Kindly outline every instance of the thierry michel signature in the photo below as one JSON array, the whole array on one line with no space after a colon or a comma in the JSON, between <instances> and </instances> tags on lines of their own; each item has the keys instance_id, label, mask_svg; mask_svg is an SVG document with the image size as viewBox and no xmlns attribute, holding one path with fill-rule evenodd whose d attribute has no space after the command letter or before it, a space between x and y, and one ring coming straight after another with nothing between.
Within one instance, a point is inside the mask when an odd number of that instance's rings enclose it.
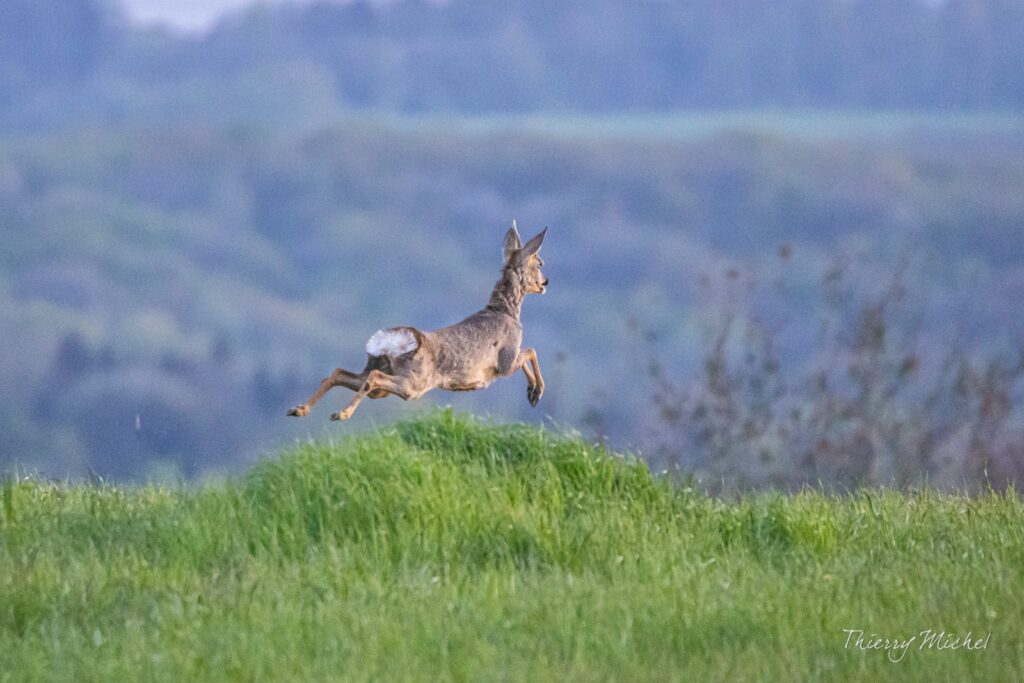
<instances>
[{"instance_id":1,"label":"thierry michel signature","mask_svg":"<svg viewBox=\"0 0 1024 683\"><path fill-rule=\"evenodd\" d=\"M991 632L975 638L970 630L962 634L927 629L906 638L887 638L874 633L866 635L863 629L842 629L847 636L844 648L848 649L852 647L865 651L876 650L884 651L891 662L900 662L916 642L918 651L931 650L986 650L991 637Z\"/></svg>"}]
</instances>

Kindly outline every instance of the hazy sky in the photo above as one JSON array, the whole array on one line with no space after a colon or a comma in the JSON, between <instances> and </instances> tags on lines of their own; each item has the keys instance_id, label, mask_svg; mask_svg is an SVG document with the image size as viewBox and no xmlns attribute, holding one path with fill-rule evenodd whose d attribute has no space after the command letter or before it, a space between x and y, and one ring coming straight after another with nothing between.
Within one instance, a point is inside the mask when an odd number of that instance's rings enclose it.
<instances>
[{"instance_id":1,"label":"hazy sky","mask_svg":"<svg viewBox=\"0 0 1024 683\"><path fill-rule=\"evenodd\" d=\"M130 18L139 23L150 24L157 23L169 25L182 30L195 31L203 30L223 14L243 7L261 2L306 2L310 0L115 0L125 7Z\"/></svg>"}]
</instances>

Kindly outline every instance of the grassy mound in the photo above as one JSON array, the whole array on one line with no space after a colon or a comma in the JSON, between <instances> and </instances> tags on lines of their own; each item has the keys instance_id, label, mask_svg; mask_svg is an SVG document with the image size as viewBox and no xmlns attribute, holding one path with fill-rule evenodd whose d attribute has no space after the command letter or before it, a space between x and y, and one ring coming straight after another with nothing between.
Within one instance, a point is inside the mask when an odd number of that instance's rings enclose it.
<instances>
[{"instance_id":1,"label":"grassy mound","mask_svg":"<svg viewBox=\"0 0 1024 683\"><path fill-rule=\"evenodd\" d=\"M651 476L645 467L578 441L525 427L492 427L442 411L371 436L297 448L233 483L190 490L5 482L0 514L0 680L507 679L552 680L834 679L1011 680L1024 666L1024 507L1013 494L970 499L927 492L912 494L866 492L850 497L762 495L725 502ZM925 629L990 638L984 650L921 648ZM847 628L886 638L916 639L897 663L879 649L861 650Z\"/></svg>"}]
</instances>

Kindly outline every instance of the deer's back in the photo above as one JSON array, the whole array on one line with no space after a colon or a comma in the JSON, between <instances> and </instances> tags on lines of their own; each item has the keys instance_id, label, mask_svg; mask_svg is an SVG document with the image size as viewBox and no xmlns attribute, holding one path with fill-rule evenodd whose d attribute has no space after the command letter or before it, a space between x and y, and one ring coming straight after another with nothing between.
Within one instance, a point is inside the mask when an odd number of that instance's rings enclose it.
<instances>
[{"instance_id":1,"label":"deer's back","mask_svg":"<svg viewBox=\"0 0 1024 683\"><path fill-rule=\"evenodd\" d=\"M519 321L508 315L485 309L451 326L427 333L426 337L440 381L439 386L450 390L471 389L481 388L497 377L509 374L518 355L522 339L522 329Z\"/></svg>"}]
</instances>

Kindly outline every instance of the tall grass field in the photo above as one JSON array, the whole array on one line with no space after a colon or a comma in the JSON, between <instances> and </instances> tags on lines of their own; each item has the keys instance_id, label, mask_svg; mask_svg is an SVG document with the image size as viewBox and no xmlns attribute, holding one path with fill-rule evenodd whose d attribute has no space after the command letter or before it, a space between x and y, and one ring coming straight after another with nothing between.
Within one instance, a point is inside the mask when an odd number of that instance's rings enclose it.
<instances>
[{"instance_id":1,"label":"tall grass field","mask_svg":"<svg viewBox=\"0 0 1024 683\"><path fill-rule=\"evenodd\" d=\"M498 680L561 681L834 680L1018 681L1024 671L1024 506L1013 492L970 498L931 491L774 494L719 500L581 440L523 426L497 427L444 410L339 443L300 445L231 482L193 488L119 487L6 479L0 507L0 681Z\"/></svg>"}]
</instances>

